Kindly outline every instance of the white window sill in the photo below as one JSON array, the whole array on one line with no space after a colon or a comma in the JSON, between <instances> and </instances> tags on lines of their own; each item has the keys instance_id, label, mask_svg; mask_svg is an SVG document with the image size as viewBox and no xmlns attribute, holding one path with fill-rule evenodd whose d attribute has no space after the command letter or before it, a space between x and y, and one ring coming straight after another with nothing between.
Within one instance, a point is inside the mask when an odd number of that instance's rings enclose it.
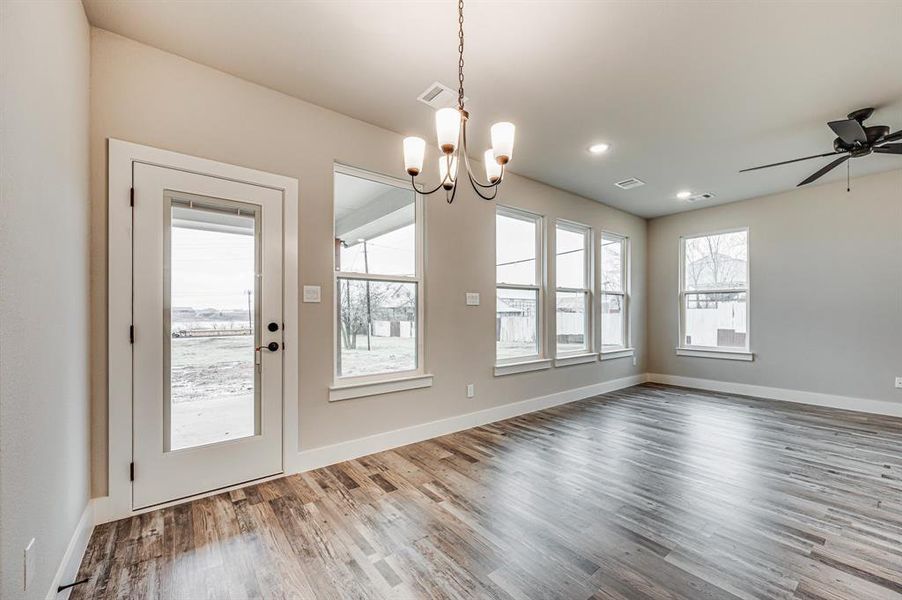
<instances>
[{"instance_id":1,"label":"white window sill","mask_svg":"<svg viewBox=\"0 0 902 600\"><path fill-rule=\"evenodd\" d=\"M603 361L608 360L631 357L634 355L635 351L633 348L622 348L622 349L602 351L599 355L599 359Z\"/></svg>"},{"instance_id":2,"label":"white window sill","mask_svg":"<svg viewBox=\"0 0 902 600\"><path fill-rule=\"evenodd\" d=\"M580 353L582 354L565 355L554 359L554 366L559 367L582 364L593 362L597 362L597 355L594 353Z\"/></svg>"},{"instance_id":3,"label":"white window sill","mask_svg":"<svg viewBox=\"0 0 902 600\"><path fill-rule=\"evenodd\" d=\"M427 387L433 386L433 375L427 374L372 382L339 385L331 386L329 390L329 401L337 401L363 397Z\"/></svg>"},{"instance_id":4,"label":"white window sill","mask_svg":"<svg viewBox=\"0 0 902 600\"><path fill-rule=\"evenodd\" d=\"M755 354L746 350L731 350L711 349L689 348L676 348L676 355L681 356L707 358L741 361L753 361Z\"/></svg>"},{"instance_id":5,"label":"white window sill","mask_svg":"<svg viewBox=\"0 0 902 600\"><path fill-rule=\"evenodd\" d=\"M501 376L527 372L549 369L553 362L549 359L539 359L537 360L531 360L520 362L504 364L499 364L494 367L494 376Z\"/></svg>"}]
</instances>

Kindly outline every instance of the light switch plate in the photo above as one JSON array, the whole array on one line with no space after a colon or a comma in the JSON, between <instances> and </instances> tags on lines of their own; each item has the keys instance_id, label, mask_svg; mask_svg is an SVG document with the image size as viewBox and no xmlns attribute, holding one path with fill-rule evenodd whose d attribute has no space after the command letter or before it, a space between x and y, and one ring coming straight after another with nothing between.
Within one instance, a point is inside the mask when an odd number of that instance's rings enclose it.
<instances>
[{"instance_id":1,"label":"light switch plate","mask_svg":"<svg viewBox=\"0 0 902 600\"><path fill-rule=\"evenodd\" d=\"M902 377L896 377L895 380L895 387L898 388L902 389Z\"/></svg>"},{"instance_id":2,"label":"light switch plate","mask_svg":"<svg viewBox=\"0 0 902 600\"><path fill-rule=\"evenodd\" d=\"M471 292L466 292L466 306L478 306L480 303L480 297L479 293Z\"/></svg>"},{"instance_id":3,"label":"light switch plate","mask_svg":"<svg viewBox=\"0 0 902 600\"><path fill-rule=\"evenodd\" d=\"M314 285L303 285L303 303L317 303L321 302L321 287Z\"/></svg>"}]
</instances>

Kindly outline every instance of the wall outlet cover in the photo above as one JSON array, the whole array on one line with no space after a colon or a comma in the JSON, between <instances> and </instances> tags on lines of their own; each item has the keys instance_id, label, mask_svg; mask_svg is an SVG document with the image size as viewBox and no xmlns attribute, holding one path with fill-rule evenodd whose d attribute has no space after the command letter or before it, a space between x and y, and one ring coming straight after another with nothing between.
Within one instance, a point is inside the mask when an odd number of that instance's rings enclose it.
<instances>
[{"instance_id":1,"label":"wall outlet cover","mask_svg":"<svg viewBox=\"0 0 902 600\"><path fill-rule=\"evenodd\" d=\"M466 292L466 306L478 306L480 303L480 294L475 292Z\"/></svg>"},{"instance_id":2,"label":"wall outlet cover","mask_svg":"<svg viewBox=\"0 0 902 600\"><path fill-rule=\"evenodd\" d=\"M475 395L475 384L470 383L472 384L467 384L467 398L473 398Z\"/></svg>"},{"instance_id":3,"label":"wall outlet cover","mask_svg":"<svg viewBox=\"0 0 902 600\"><path fill-rule=\"evenodd\" d=\"M321 302L321 287L317 285L303 285L303 303L317 303Z\"/></svg>"}]
</instances>

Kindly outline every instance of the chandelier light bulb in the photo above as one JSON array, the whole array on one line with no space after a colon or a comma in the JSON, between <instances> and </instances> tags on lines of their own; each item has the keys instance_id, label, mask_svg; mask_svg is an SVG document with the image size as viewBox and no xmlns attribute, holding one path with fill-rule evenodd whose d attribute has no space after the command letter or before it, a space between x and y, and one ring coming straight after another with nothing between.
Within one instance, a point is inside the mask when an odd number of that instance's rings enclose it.
<instances>
[{"instance_id":1,"label":"chandelier light bulb","mask_svg":"<svg viewBox=\"0 0 902 600\"><path fill-rule=\"evenodd\" d=\"M503 165L510 161L513 149L515 132L515 126L509 122L499 122L491 126L491 137L494 156L498 163Z\"/></svg>"},{"instance_id":2,"label":"chandelier light bulb","mask_svg":"<svg viewBox=\"0 0 902 600\"><path fill-rule=\"evenodd\" d=\"M405 168L408 174L415 177L422 171L425 149L425 140L418 137L406 137L403 141L403 149Z\"/></svg>"},{"instance_id":3,"label":"chandelier light bulb","mask_svg":"<svg viewBox=\"0 0 902 600\"><path fill-rule=\"evenodd\" d=\"M497 182L501 177L502 168L495 158L493 149L489 149L484 154L484 165L487 179L491 183Z\"/></svg>"},{"instance_id":4,"label":"chandelier light bulb","mask_svg":"<svg viewBox=\"0 0 902 600\"><path fill-rule=\"evenodd\" d=\"M447 190L451 190L454 186L457 175L458 164L457 157L447 155L439 158L439 168L442 187ZM449 162L450 164L450 175L448 171Z\"/></svg>"},{"instance_id":5,"label":"chandelier light bulb","mask_svg":"<svg viewBox=\"0 0 902 600\"><path fill-rule=\"evenodd\" d=\"M436 112L436 130L439 146L443 153L448 154L453 153L458 142L461 124L461 114L457 109L451 108L442 108Z\"/></svg>"}]
</instances>

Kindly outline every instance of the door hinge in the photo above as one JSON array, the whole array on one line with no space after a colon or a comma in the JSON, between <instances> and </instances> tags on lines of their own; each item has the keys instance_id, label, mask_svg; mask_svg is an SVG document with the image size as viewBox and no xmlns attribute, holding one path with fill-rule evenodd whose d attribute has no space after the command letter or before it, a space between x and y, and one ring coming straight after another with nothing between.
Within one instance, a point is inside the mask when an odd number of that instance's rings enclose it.
<instances>
[{"instance_id":1,"label":"door hinge","mask_svg":"<svg viewBox=\"0 0 902 600\"><path fill-rule=\"evenodd\" d=\"M130 324L129 329L129 340L130 344L134 344L134 326Z\"/></svg>"},{"instance_id":2,"label":"door hinge","mask_svg":"<svg viewBox=\"0 0 902 600\"><path fill-rule=\"evenodd\" d=\"M129 200L130 206L133 207L134 205L135 191L133 187L130 188Z\"/></svg>"},{"instance_id":3,"label":"door hinge","mask_svg":"<svg viewBox=\"0 0 902 600\"><path fill-rule=\"evenodd\" d=\"M134 482L135 478L135 466L134 462L130 462L130 481Z\"/></svg>"}]
</instances>

